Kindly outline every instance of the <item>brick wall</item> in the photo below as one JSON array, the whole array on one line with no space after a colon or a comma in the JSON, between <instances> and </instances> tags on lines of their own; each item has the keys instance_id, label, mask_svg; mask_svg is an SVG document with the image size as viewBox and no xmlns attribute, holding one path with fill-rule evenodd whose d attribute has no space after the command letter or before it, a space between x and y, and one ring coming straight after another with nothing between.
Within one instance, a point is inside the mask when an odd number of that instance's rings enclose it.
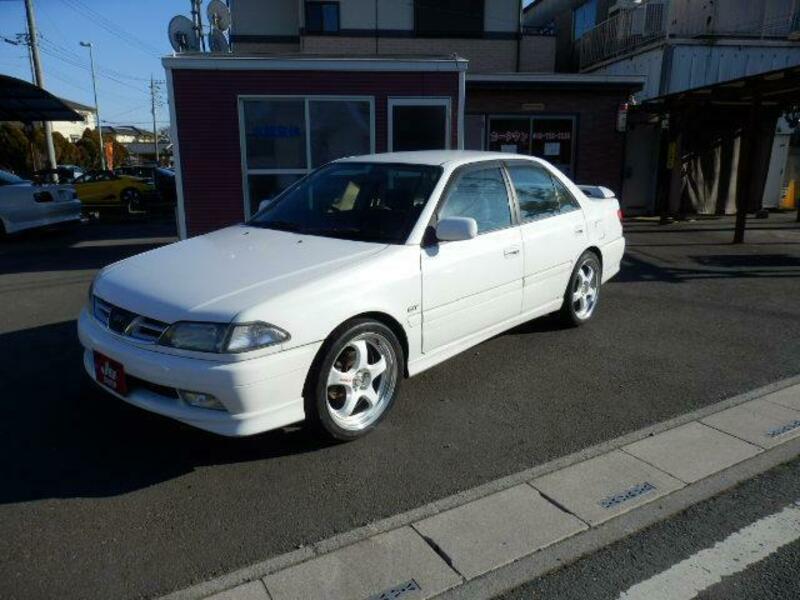
<instances>
[{"instance_id":1,"label":"brick wall","mask_svg":"<svg viewBox=\"0 0 800 600\"><path fill-rule=\"evenodd\" d=\"M446 56L454 53L469 60L469 72L476 73L513 72L517 70L517 41L512 39L472 39L397 37L382 37L377 39L377 53L393 55L427 55ZM376 39L372 37L324 36L303 35L301 43L302 51L306 53L329 55L367 55L376 53ZM554 68L555 54L555 38L550 36L523 36L520 49L521 71L552 72Z\"/></svg>"},{"instance_id":2,"label":"brick wall","mask_svg":"<svg viewBox=\"0 0 800 600\"><path fill-rule=\"evenodd\" d=\"M375 139L377 152L386 152L388 131L387 124L387 99L391 96L447 96L451 98L452 147L457 147L458 72L350 72L210 70L189 70L173 69L173 86L181 169L188 236L196 235L242 221L244 217L244 205L238 112L238 95L346 95L375 96Z\"/></svg>"},{"instance_id":3,"label":"brick wall","mask_svg":"<svg viewBox=\"0 0 800 600\"><path fill-rule=\"evenodd\" d=\"M554 89L549 90L513 89L484 89L467 85L466 114L484 113L489 114L506 114L563 115L576 116L575 179L576 183L604 185L621 195L625 135L616 131L616 118L619 105L630 93L624 90L617 91ZM524 109L522 104L544 104L543 110L533 113Z\"/></svg>"},{"instance_id":4,"label":"brick wall","mask_svg":"<svg viewBox=\"0 0 800 600\"><path fill-rule=\"evenodd\" d=\"M301 50L299 41L295 43L283 43L245 42L235 41L233 45L233 50L236 54L247 55L279 55L297 53Z\"/></svg>"}]
</instances>

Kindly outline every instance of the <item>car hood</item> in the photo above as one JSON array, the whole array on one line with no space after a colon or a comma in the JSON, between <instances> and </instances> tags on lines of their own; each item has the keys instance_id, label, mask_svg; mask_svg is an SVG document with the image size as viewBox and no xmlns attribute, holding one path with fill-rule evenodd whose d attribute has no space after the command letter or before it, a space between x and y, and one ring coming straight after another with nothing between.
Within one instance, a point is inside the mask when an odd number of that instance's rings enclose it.
<instances>
[{"instance_id":1,"label":"car hood","mask_svg":"<svg viewBox=\"0 0 800 600\"><path fill-rule=\"evenodd\" d=\"M162 247L124 260L105 268L95 283L94 293L108 302L140 314L169 323L182 320L231 321L239 312L305 284L317 277L328 276L340 269L349 268L387 247L383 244L359 242L243 226L237 226Z\"/></svg>"}]
</instances>

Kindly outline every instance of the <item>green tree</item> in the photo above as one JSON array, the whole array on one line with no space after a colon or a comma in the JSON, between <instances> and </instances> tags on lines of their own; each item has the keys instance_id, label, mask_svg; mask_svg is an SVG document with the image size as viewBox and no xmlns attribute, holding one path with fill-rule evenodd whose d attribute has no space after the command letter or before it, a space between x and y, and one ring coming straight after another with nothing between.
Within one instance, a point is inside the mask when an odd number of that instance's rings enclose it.
<instances>
[{"instance_id":1,"label":"green tree","mask_svg":"<svg viewBox=\"0 0 800 600\"><path fill-rule=\"evenodd\" d=\"M30 176L33 169L31 164L30 149L28 138L23 128L20 124L8 122L4 122L0 124L0 168L13 171L15 173L25 176Z\"/></svg>"}]
</instances>

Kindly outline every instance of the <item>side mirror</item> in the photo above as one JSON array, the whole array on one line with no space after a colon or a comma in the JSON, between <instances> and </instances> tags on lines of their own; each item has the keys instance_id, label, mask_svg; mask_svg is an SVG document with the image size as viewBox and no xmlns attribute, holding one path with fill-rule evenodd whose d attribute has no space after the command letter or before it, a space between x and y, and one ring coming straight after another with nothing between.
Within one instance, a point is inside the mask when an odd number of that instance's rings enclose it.
<instances>
[{"instance_id":1,"label":"side mirror","mask_svg":"<svg viewBox=\"0 0 800 600\"><path fill-rule=\"evenodd\" d=\"M461 241L471 239L477 237L477 223L475 219L468 217L446 217L437 223L436 232L437 239L441 241Z\"/></svg>"}]
</instances>

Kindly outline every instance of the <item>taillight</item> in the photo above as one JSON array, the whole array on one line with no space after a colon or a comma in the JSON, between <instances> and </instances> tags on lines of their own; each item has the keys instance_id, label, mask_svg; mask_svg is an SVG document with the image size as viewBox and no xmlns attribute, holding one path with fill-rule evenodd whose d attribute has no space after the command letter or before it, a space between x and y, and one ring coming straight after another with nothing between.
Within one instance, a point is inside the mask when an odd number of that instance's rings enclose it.
<instances>
[{"instance_id":1,"label":"taillight","mask_svg":"<svg viewBox=\"0 0 800 600\"><path fill-rule=\"evenodd\" d=\"M617 211L617 216L620 222L622 222L623 218L623 212L621 208L620 207Z\"/></svg>"}]
</instances>

